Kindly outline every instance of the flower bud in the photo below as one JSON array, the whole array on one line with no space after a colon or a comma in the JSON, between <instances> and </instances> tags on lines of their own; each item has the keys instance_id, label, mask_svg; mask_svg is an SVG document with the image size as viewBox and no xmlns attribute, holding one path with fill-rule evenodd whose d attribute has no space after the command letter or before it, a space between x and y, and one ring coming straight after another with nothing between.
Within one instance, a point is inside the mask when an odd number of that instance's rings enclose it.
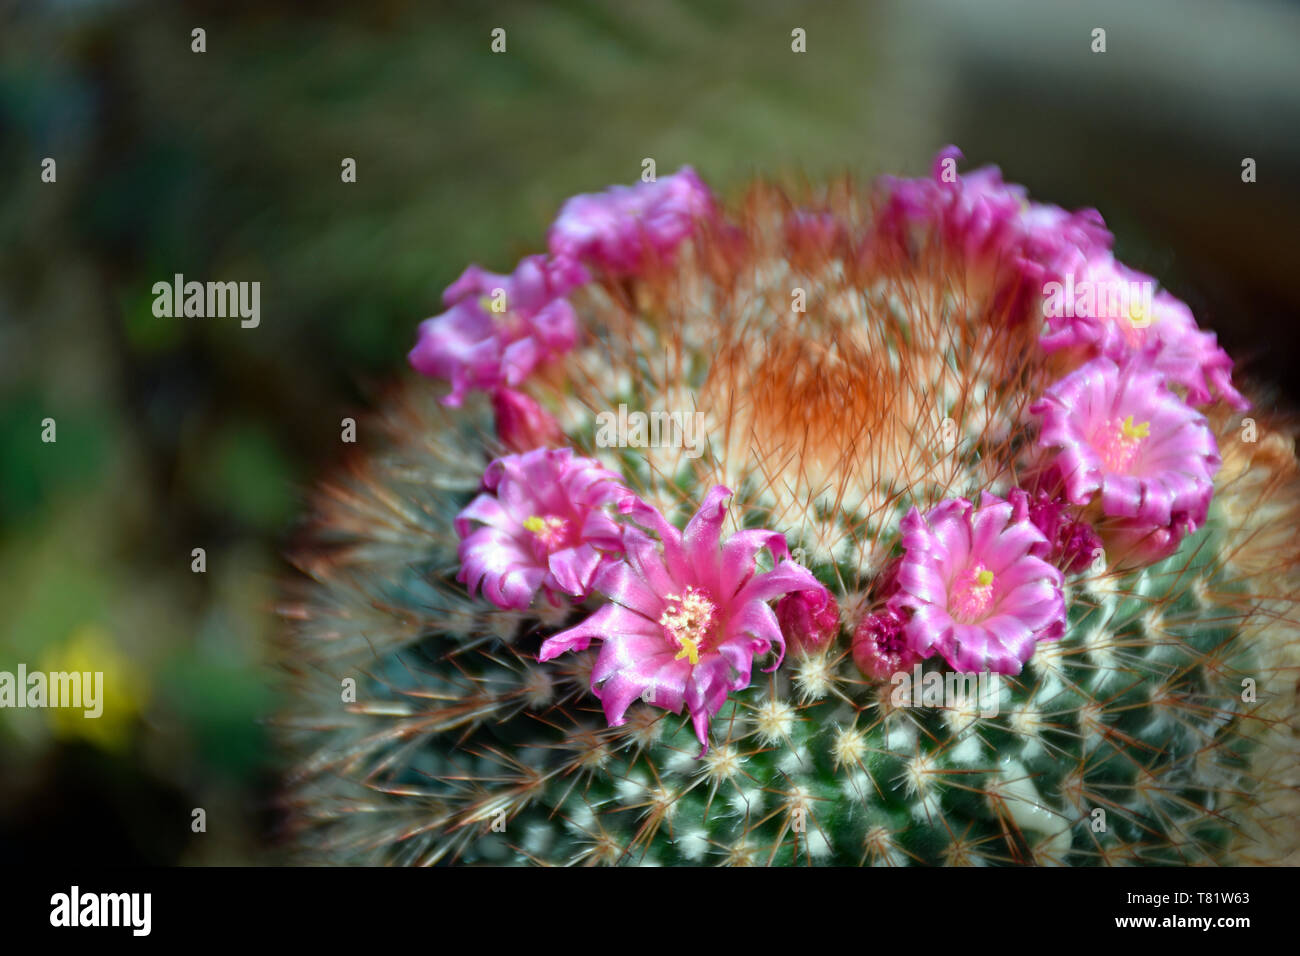
<instances>
[{"instance_id":1,"label":"flower bud","mask_svg":"<svg viewBox=\"0 0 1300 956\"><path fill-rule=\"evenodd\" d=\"M908 644L904 629L904 619L898 610L888 607L862 619L855 630L852 642L852 655L855 662L864 675L875 680L888 681L894 673L909 671L921 659Z\"/></svg>"},{"instance_id":2,"label":"flower bud","mask_svg":"<svg viewBox=\"0 0 1300 956\"><path fill-rule=\"evenodd\" d=\"M825 587L792 592L783 597L776 606L776 613L779 624L789 646L796 651L807 652L817 650L829 644L837 634L839 627L838 605L833 595Z\"/></svg>"},{"instance_id":3,"label":"flower bud","mask_svg":"<svg viewBox=\"0 0 1300 956\"><path fill-rule=\"evenodd\" d=\"M495 415L497 434L503 446L510 452L522 453L543 447L555 447L563 444L562 430L553 416L531 397L521 392L506 388L500 388L493 392L492 403Z\"/></svg>"}]
</instances>

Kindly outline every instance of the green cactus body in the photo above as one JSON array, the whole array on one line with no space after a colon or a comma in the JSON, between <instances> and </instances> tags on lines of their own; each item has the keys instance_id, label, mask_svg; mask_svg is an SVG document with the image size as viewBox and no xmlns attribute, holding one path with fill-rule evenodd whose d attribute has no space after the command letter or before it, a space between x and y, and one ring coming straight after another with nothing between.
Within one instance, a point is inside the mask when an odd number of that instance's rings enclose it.
<instances>
[{"instance_id":1,"label":"green cactus body","mask_svg":"<svg viewBox=\"0 0 1300 956\"><path fill-rule=\"evenodd\" d=\"M499 609L460 585L454 518L476 493L486 462L501 452L484 402L443 409L428 382L397 387L368 427L368 452L320 493L294 560L303 573L282 606L291 707L278 723L296 764L287 789L294 852L305 862L421 864L1194 864L1284 859L1296 849L1295 589L1300 550L1283 529L1300 501L1290 438L1265 423L1261 441L1242 443L1238 416L1219 405L1209 413L1224 459L1208 521L1165 559L1143 567L1102 559L1065 580L1066 634L1040 646L1018 676L958 675L934 657L888 682L864 677L848 651L854 624L880 604L879 576L898 549L898 521L907 507L1009 487L1029 464L1035 428L1024 409L1061 371L1033 348L1032 328L1008 322L1000 265L957 272L944 250L926 244L888 260L783 239L784 196L762 186L747 196L739 215L742 249L705 229L676 258L634 277L598 283L573 296L586 336L574 354L527 386L580 452L600 457L671 517L687 516L714 481L737 489L729 514L737 527L779 529L841 606L842 634L821 650L792 651L778 670L756 674L711 720L711 743L703 757L687 716L634 702L622 726L608 726L590 686L596 648L539 664L540 641L585 617L595 605ZM601 448L597 415L618 408L698 410L706 419L707 448ZM819 198L851 230L871 221L870 203L845 185ZM790 315L791 288L807 291L808 311Z\"/></svg>"}]
</instances>

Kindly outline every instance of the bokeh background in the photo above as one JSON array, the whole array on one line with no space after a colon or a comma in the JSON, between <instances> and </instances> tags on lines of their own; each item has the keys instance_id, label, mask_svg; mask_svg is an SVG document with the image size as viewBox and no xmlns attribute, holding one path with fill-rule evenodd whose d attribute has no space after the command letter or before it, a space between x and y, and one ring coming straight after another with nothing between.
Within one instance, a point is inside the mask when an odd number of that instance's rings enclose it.
<instances>
[{"instance_id":1,"label":"bokeh background","mask_svg":"<svg viewBox=\"0 0 1300 956\"><path fill-rule=\"evenodd\" d=\"M952 0L797 4L743 0L612 2L139 2L49 0L0 6L0 669L104 670L108 684L106 716L94 722L51 711L0 710L0 865L73 859L88 863L269 863L278 860L277 753L267 723L276 711L277 673L272 644L282 556L306 487L341 456L340 418L359 413L403 366L419 320L437 310L440 292L469 261L507 272L520 255L540 250L547 224L566 195L636 179L647 156L665 173L690 162L726 197L758 173L796 184L838 174L924 173L941 145L958 143L972 166L994 161L1041 199L1102 210L1128 262L1165 280L1238 357L1244 374L1277 384L1276 402L1294 405L1300 255L1300 5L1280 0L1072 3ZM262 282L261 326L244 330L235 320L154 318L151 286L180 272L188 278ZM358 182L340 183L341 158L357 159ZM42 158L57 159L57 183L40 182ZM494 27L507 29L507 53L489 51ZM207 573L191 572L192 548L206 548ZM40 442L43 418L57 420L57 443ZM1241 182L1243 158L1256 159L1258 182ZM193 28L206 29L207 53L191 52ZM791 52L793 28L806 30L807 53ZM192 832L191 810L206 810L207 832ZM1095 27L1106 29L1106 53L1091 52Z\"/></svg>"}]
</instances>

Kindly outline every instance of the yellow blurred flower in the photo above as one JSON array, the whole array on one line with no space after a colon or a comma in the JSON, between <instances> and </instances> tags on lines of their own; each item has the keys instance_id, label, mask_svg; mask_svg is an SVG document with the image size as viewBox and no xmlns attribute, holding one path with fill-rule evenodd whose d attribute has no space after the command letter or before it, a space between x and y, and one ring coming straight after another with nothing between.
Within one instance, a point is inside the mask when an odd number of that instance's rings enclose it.
<instances>
[{"instance_id":1,"label":"yellow blurred flower","mask_svg":"<svg viewBox=\"0 0 1300 956\"><path fill-rule=\"evenodd\" d=\"M98 624L86 623L75 628L63 644L55 648L42 659L40 668L47 672L75 672L83 674L102 675L102 682L95 682L99 695L95 708L100 712L98 717L87 717L85 708L67 707L63 708L51 707L46 711L55 735L66 738L81 738L107 750L121 750L129 743L131 723L147 703L149 681L136 664L119 652L107 630Z\"/></svg>"}]
</instances>

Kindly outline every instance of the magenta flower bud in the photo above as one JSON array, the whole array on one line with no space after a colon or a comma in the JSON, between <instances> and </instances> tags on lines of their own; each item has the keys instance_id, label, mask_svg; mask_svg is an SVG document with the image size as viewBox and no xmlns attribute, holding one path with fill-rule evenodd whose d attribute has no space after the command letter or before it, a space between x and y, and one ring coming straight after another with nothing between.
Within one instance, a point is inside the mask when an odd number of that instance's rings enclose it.
<instances>
[{"instance_id":1,"label":"magenta flower bud","mask_svg":"<svg viewBox=\"0 0 1300 956\"><path fill-rule=\"evenodd\" d=\"M797 651L808 652L820 649L828 645L838 633L839 625L838 603L830 592L825 587L792 592L783 597L776 605L777 619L788 646Z\"/></svg>"},{"instance_id":2,"label":"magenta flower bud","mask_svg":"<svg viewBox=\"0 0 1300 956\"><path fill-rule=\"evenodd\" d=\"M564 435L556 419L530 396L512 389L498 388L491 395L498 437L505 448L510 452L521 453L544 447L556 447L563 444Z\"/></svg>"},{"instance_id":3,"label":"magenta flower bud","mask_svg":"<svg viewBox=\"0 0 1300 956\"><path fill-rule=\"evenodd\" d=\"M903 615L893 608L885 608L880 612L868 615L856 627L852 641L852 656L857 666L865 676L874 680L887 681L896 673L910 671L920 658L909 646L905 632L905 621Z\"/></svg>"},{"instance_id":4,"label":"magenta flower bud","mask_svg":"<svg viewBox=\"0 0 1300 956\"><path fill-rule=\"evenodd\" d=\"M1048 545L1040 556L1057 565L1066 573L1079 573L1089 566L1103 546L1100 537L1088 522L1074 518L1069 515L1067 502L1042 490L1030 494L1020 489L1012 489L1007 499L1018 505L1022 501L1030 521L1046 538Z\"/></svg>"},{"instance_id":5,"label":"magenta flower bud","mask_svg":"<svg viewBox=\"0 0 1300 956\"><path fill-rule=\"evenodd\" d=\"M1090 566L1103 548L1101 538L1089 523L1082 521L1068 521L1061 525L1054 543L1054 556L1065 573L1078 573Z\"/></svg>"}]
</instances>

